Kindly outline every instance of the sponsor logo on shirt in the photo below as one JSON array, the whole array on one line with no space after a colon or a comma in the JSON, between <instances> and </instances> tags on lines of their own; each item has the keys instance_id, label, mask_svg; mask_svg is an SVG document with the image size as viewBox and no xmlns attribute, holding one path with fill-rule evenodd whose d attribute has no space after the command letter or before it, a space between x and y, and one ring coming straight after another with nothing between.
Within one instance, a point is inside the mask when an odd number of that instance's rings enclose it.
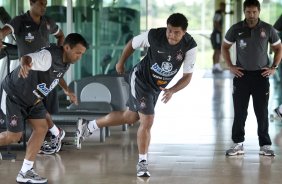
<instances>
[{"instance_id":1,"label":"sponsor logo on shirt","mask_svg":"<svg viewBox=\"0 0 282 184\"><path fill-rule=\"evenodd\" d=\"M239 42L239 46L242 50L243 49L247 46L247 44L244 40L240 40Z\"/></svg>"},{"instance_id":2,"label":"sponsor logo on shirt","mask_svg":"<svg viewBox=\"0 0 282 184\"><path fill-rule=\"evenodd\" d=\"M167 62L163 62L161 68L156 62L155 64L151 66L151 70L152 70L158 74L162 76L167 77L174 75L177 73L177 69L173 71L172 70L173 67L171 63Z\"/></svg>"},{"instance_id":3,"label":"sponsor logo on shirt","mask_svg":"<svg viewBox=\"0 0 282 184\"><path fill-rule=\"evenodd\" d=\"M30 43L34 40L34 36L30 33L29 33L25 36L25 40Z\"/></svg>"},{"instance_id":4,"label":"sponsor logo on shirt","mask_svg":"<svg viewBox=\"0 0 282 184\"><path fill-rule=\"evenodd\" d=\"M157 80L157 85L160 85L158 86L166 84L169 82L162 80Z\"/></svg>"},{"instance_id":5,"label":"sponsor logo on shirt","mask_svg":"<svg viewBox=\"0 0 282 184\"><path fill-rule=\"evenodd\" d=\"M51 84L49 88L46 86L46 83L42 83L37 85L37 90L41 92L44 96L47 96L50 92L51 91L54 89L59 82L59 79L55 79Z\"/></svg>"}]
</instances>

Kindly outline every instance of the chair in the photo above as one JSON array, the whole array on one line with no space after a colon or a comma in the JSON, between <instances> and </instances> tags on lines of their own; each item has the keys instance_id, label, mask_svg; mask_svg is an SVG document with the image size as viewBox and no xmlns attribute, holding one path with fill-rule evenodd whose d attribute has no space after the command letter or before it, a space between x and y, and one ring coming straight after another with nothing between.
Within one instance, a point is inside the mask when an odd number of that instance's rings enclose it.
<instances>
[{"instance_id":1,"label":"chair","mask_svg":"<svg viewBox=\"0 0 282 184\"><path fill-rule=\"evenodd\" d=\"M128 91L129 87L123 76L113 75L98 75L94 76L88 77L72 82L69 86L75 93L78 98L78 105L72 104L55 115L52 115L53 120L56 124L67 125L76 125L78 117L83 118L90 120L98 118L107 114L114 110L125 110L128 97ZM105 137L110 136L110 132L108 127L100 129L100 142L105 142ZM123 131L127 130L127 125L123 125L122 128Z\"/></svg>"}]
</instances>

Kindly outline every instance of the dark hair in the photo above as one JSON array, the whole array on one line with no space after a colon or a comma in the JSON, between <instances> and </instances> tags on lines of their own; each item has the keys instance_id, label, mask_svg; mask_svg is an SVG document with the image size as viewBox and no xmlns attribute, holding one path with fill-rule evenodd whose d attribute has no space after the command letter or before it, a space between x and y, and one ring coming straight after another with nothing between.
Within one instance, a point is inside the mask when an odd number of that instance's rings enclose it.
<instances>
[{"instance_id":1,"label":"dark hair","mask_svg":"<svg viewBox=\"0 0 282 184\"><path fill-rule=\"evenodd\" d=\"M82 35L81 35L77 33L71 33L69 34L68 34L64 41L64 45L67 44L69 44L72 49L75 45L79 44L83 45L87 50L89 46L88 44Z\"/></svg>"},{"instance_id":2,"label":"dark hair","mask_svg":"<svg viewBox=\"0 0 282 184\"><path fill-rule=\"evenodd\" d=\"M173 13L175 14L171 14L168 18L167 21L167 25L169 24L174 27L180 27L184 30L186 30L188 26L188 21L187 19L183 14L179 13Z\"/></svg>"},{"instance_id":3,"label":"dark hair","mask_svg":"<svg viewBox=\"0 0 282 184\"><path fill-rule=\"evenodd\" d=\"M30 2L35 3L36 3L37 0L30 0Z\"/></svg>"},{"instance_id":4,"label":"dark hair","mask_svg":"<svg viewBox=\"0 0 282 184\"><path fill-rule=\"evenodd\" d=\"M245 12L246 7L250 7L253 6L257 7L260 12L260 2L257 0L245 0L243 4L243 9Z\"/></svg>"}]
</instances>

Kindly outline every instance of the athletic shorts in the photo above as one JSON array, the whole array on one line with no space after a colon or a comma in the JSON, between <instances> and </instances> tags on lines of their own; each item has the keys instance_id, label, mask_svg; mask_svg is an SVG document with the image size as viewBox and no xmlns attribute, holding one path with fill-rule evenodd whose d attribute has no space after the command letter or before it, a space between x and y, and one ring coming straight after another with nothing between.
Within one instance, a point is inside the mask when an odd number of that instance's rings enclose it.
<instances>
[{"instance_id":1,"label":"athletic shorts","mask_svg":"<svg viewBox=\"0 0 282 184\"><path fill-rule=\"evenodd\" d=\"M130 110L135 112L139 112L146 115L153 115L154 113L154 109L157 102L158 97L160 93L160 92L154 90L147 84L142 81L136 77L136 69L134 69L131 73L129 77L130 87L129 98L127 104Z\"/></svg>"},{"instance_id":2,"label":"athletic shorts","mask_svg":"<svg viewBox=\"0 0 282 184\"><path fill-rule=\"evenodd\" d=\"M216 31L214 30L211 35L211 42L213 49L221 49L222 39L222 33L218 31Z\"/></svg>"},{"instance_id":3,"label":"athletic shorts","mask_svg":"<svg viewBox=\"0 0 282 184\"><path fill-rule=\"evenodd\" d=\"M48 96L43 99L43 103L47 111L51 114L57 114L59 109L59 105L58 100L57 90L55 89L51 91L48 95Z\"/></svg>"},{"instance_id":4,"label":"athletic shorts","mask_svg":"<svg viewBox=\"0 0 282 184\"><path fill-rule=\"evenodd\" d=\"M19 101L15 96L11 96L7 95L5 91L2 91L1 100L1 109L3 113L7 117L5 118L6 122L6 127L8 131L16 133L18 132L22 132L23 130L24 121L27 119L45 119L46 117L46 110L42 102L42 101L33 106L29 106L29 107L19 103Z\"/></svg>"}]
</instances>

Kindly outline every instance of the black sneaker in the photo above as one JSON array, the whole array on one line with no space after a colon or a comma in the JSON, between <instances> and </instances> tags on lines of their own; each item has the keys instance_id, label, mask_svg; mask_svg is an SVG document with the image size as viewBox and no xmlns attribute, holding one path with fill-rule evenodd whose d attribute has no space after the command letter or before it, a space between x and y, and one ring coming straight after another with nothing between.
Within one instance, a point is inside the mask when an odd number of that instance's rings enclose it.
<instances>
[{"instance_id":1,"label":"black sneaker","mask_svg":"<svg viewBox=\"0 0 282 184\"><path fill-rule=\"evenodd\" d=\"M19 183L31 183L35 184L42 183L47 183L47 179L40 176L32 169L30 170L29 170L25 173L24 173L20 171L18 175L17 176L16 181Z\"/></svg>"}]
</instances>

